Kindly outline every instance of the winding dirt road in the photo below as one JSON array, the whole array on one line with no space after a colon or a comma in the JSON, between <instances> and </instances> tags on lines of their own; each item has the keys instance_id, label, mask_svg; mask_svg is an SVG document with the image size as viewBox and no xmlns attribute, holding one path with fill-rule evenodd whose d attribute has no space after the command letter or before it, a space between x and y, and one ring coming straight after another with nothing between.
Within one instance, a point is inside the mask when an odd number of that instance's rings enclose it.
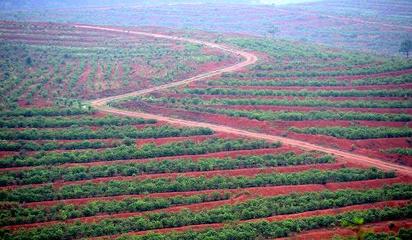
<instances>
[{"instance_id":1,"label":"winding dirt road","mask_svg":"<svg viewBox=\"0 0 412 240\"><path fill-rule=\"evenodd\" d=\"M181 125L191 127L204 127L209 128L217 132L222 132L234 134L241 136L265 140L271 142L276 142L280 141L284 144L299 147L308 150L316 150L342 157L349 162L366 166L371 166L387 170L393 170L412 177L412 168L391 163L380 160L346 152L339 150L321 146L302 141L278 136L255 132L209 123L192 121L133 111L113 108L108 106L109 101L119 100L131 97L141 96L152 92L182 85L193 82L202 80L228 72L233 72L255 63L259 59L253 54L230 47L204 41L194 39L177 37L136 31L128 31L120 29L83 25L75 25L75 27L86 29L116 32L159 38L167 39L175 41L181 41L203 45L221 50L244 58L243 61L232 66L227 67L198 75L190 78L178 81L125 94L99 99L92 101L91 105L95 108L103 112L132 117L148 118L166 122L173 124Z\"/></svg>"}]
</instances>

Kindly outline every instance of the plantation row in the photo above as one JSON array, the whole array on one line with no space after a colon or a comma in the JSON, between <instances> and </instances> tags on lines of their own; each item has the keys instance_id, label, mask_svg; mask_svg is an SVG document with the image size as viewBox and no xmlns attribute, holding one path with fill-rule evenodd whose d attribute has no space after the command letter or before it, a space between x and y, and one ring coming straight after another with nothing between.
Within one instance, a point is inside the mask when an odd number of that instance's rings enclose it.
<instances>
[{"instance_id":1,"label":"plantation row","mask_svg":"<svg viewBox=\"0 0 412 240\"><path fill-rule=\"evenodd\" d=\"M300 99L302 98L284 99L267 99L245 98L234 99L219 98L215 98L211 100L203 100L197 97L189 98L171 98L161 97L155 98L151 96L143 97L141 99L149 103L158 104L179 104L184 106L187 105L253 105L251 106L261 105L294 106L319 107L351 108L412 108L412 101L388 101L378 100L370 101L372 100L355 101L351 100L339 101L332 101L314 98L308 98ZM112 103L113 106L119 106L115 103Z\"/></svg>"},{"instance_id":2,"label":"plantation row","mask_svg":"<svg viewBox=\"0 0 412 240\"><path fill-rule=\"evenodd\" d=\"M355 211L332 215L319 216L271 222L263 221L230 224L218 229L208 229L201 231L174 232L161 234L162 233L154 233L141 236L137 235L120 237L121 240L156 240L160 239L165 240L187 240L192 239L225 240L238 239L236 240L263 239L267 239L287 237L292 233L297 233L309 230L327 228L334 226L342 226L355 225L359 222L368 223L372 223L382 221L398 220L412 217L412 205L404 207L393 207L381 209L372 209L360 211ZM61 225L52 228L30 232L26 232L19 235L27 236L31 234L45 234L41 236L53 236L52 231L58 231L63 232L68 229ZM407 231L403 230L401 235L408 238L412 235L412 231ZM64 236L63 234L58 236Z\"/></svg>"},{"instance_id":3,"label":"plantation row","mask_svg":"<svg viewBox=\"0 0 412 240\"><path fill-rule=\"evenodd\" d=\"M88 141L74 142L70 142L58 143L54 141L50 141L41 143L23 141L13 142L4 141L0 141L0 151L19 151L23 150L30 151L40 151L63 150L95 149L104 148L111 148L119 146L123 144L128 145L132 145L135 141L127 138L121 141L117 140L109 142Z\"/></svg>"},{"instance_id":4,"label":"plantation row","mask_svg":"<svg viewBox=\"0 0 412 240\"><path fill-rule=\"evenodd\" d=\"M305 128L298 128L292 127L288 129L294 132L314 135L318 135L318 134L331 136L339 138L343 138L355 140L358 139L386 138L408 137L412 137L412 128L402 127L404 128L379 127L369 127L353 126L351 127L329 127L319 128L315 127Z\"/></svg>"},{"instance_id":5,"label":"plantation row","mask_svg":"<svg viewBox=\"0 0 412 240\"><path fill-rule=\"evenodd\" d=\"M66 205L62 204L55 205L48 207L27 208L17 203L10 203L7 209L0 209L0 226L41 222L60 220L64 220L83 217L95 216L99 214L111 214L127 212L140 212L161 209L175 206L226 200L230 198L230 193L223 193L215 192L211 194L191 195L193 196L184 197L180 196L167 198L127 198L123 200L115 201L95 201L80 205L74 205L70 204Z\"/></svg>"},{"instance_id":6,"label":"plantation row","mask_svg":"<svg viewBox=\"0 0 412 240\"><path fill-rule=\"evenodd\" d=\"M400 76L394 77L372 78L367 78L356 80L349 81L345 81L334 79L327 79L317 80L307 79L285 80L270 80L254 81L250 80L238 79L225 78L217 80L209 81L206 83L210 86L299 86L303 87L308 86L316 87L329 86L355 86L378 85L384 85L393 84L395 85L412 83L412 74L406 74Z\"/></svg>"},{"instance_id":7,"label":"plantation row","mask_svg":"<svg viewBox=\"0 0 412 240\"><path fill-rule=\"evenodd\" d=\"M359 112L351 112L321 111L300 112L286 111L273 111L243 110L221 109L198 107L189 107L189 106L184 109L203 112L223 114L234 117L246 117L250 119L255 119L263 121L266 120L298 121L317 120L346 120L351 121L355 120L376 121L380 121L407 122L412 121L412 115L408 114L387 114Z\"/></svg>"},{"instance_id":8,"label":"plantation row","mask_svg":"<svg viewBox=\"0 0 412 240\"><path fill-rule=\"evenodd\" d=\"M43 169L38 168L16 172L3 172L0 178L0 186L16 184L20 185L53 182L59 180L70 181L85 180L103 177L122 176L133 176L141 174L147 174L183 172L225 170L247 168L290 166L313 164L331 163L336 160L330 155L316 156L316 154L306 153L299 155L291 152L274 155L250 156L240 156L236 158L204 158L199 160L183 159L155 161L136 163L119 164L96 166L87 167L55 168L50 167Z\"/></svg>"},{"instance_id":9,"label":"plantation row","mask_svg":"<svg viewBox=\"0 0 412 240\"><path fill-rule=\"evenodd\" d=\"M407 229L403 228L402 228L396 233L391 232L387 233L384 232L380 233L370 232L366 232L362 234L362 238L366 240L407 240L412 239L412 228ZM355 238L351 237L340 237L339 240L352 240Z\"/></svg>"},{"instance_id":10,"label":"plantation row","mask_svg":"<svg viewBox=\"0 0 412 240\"><path fill-rule=\"evenodd\" d=\"M31 129L18 131L10 130L0 129L0 139L5 140L65 140L102 139L117 138L132 138L134 139L151 138L176 137L202 135L212 135L213 131L206 128L176 128L165 125L166 126L152 127L152 126L139 129L132 126L118 127L106 127L97 130L93 130L90 128L70 128L58 130L45 130Z\"/></svg>"},{"instance_id":11,"label":"plantation row","mask_svg":"<svg viewBox=\"0 0 412 240\"><path fill-rule=\"evenodd\" d=\"M386 151L389 153L396 154L405 155L412 156L412 148L393 148L395 149L390 149Z\"/></svg>"},{"instance_id":12,"label":"plantation row","mask_svg":"<svg viewBox=\"0 0 412 240\"><path fill-rule=\"evenodd\" d=\"M223 75L225 77L252 77L265 78L269 77L272 78L276 78L283 77L281 78L292 77L320 77L324 76L329 77L333 77L345 75L349 75L353 76L360 75L368 75L388 72L397 71L408 69L412 68L412 61L404 61L397 59L393 59L395 60L390 60L379 65L371 66L370 67L354 68L353 67L347 70L322 71L310 69L306 71L299 71L299 69L293 69L293 71L255 71L251 73L231 73Z\"/></svg>"},{"instance_id":13,"label":"plantation row","mask_svg":"<svg viewBox=\"0 0 412 240\"><path fill-rule=\"evenodd\" d=\"M84 107L86 108L39 108L17 109L5 111L0 111L0 117L16 117L21 116L25 117L40 116L70 116L87 114L91 114L95 113L95 110L89 107Z\"/></svg>"},{"instance_id":14,"label":"plantation row","mask_svg":"<svg viewBox=\"0 0 412 240\"><path fill-rule=\"evenodd\" d=\"M156 123L156 120L147 120L139 118L118 117L112 116L109 116L101 118L92 117L72 118L61 118L63 117L52 118L38 117L22 118L0 119L0 128L55 128L60 127L81 126L119 126L139 124L152 124Z\"/></svg>"},{"instance_id":15,"label":"plantation row","mask_svg":"<svg viewBox=\"0 0 412 240\"><path fill-rule=\"evenodd\" d=\"M256 96L283 96L306 97L412 97L412 90L406 89L396 89L374 90L346 90L342 91L336 90L325 90L315 91L303 90L297 91L275 90L247 90L224 88L209 88L205 89L193 88L187 88L182 91L186 94L203 95L233 95Z\"/></svg>"},{"instance_id":16,"label":"plantation row","mask_svg":"<svg viewBox=\"0 0 412 240\"><path fill-rule=\"evenodd\" d=\"M92 150L88 151L57 153L42 153L31 156L13 156L0 159L0 167L38 166L43 165L57 165L67 163L84 163L98 161L109 161L161 157L185 155L194 155L225 151L256 149L280 147L281 143L269 143L262 141L256 141L239 139L231 140L214 138L198 143L191 141L175 142L158 146L154 144L146 144L137 149L135 146L121 146L97 152Z\"/></svg>"},{"instance_id":17,"label":"plantation row","mask_svg":"<svg viewBox=\"0 0 412 240\"><path fill-rule=\"evenodd\" d=\"M394 178L395 172L385 172L375 169L366 169L344 168L332 171L326 171L312 170L293 173L260 174L253 177L249 177L239 176L235 177L217 176L211 178L201 177L178 177L174 179L168 178L164 178L124 181L115 181L96 183L88 183L73 185L65 185L59 188L55 188L51 185L36 187L25 187L14 189L0 191L0 198L4 201L31 202L53 200L78 198L110 196L135 194L192 191L196 191L214 189L232 189L252 187L289 185L312 184L323 184L329 182L346 182L373 179Z\"/></svg>"},{"instance_id":18,"label":"plantation row","mask_svg":"<svg viewBox=\"0 0 412 240\"><path fill-rule=\"evenodd\" d=\"M142 231L192 225L218 223L259 218L287 214L298 213L310 210L326 209L335 206L349 206L353 204L370 203L388 199L409 199L411 195L410 189L407 194L399 194L403 187L397 189L387 189L387 191L371 190L367 191L375 197L370 198L367 194L357 191L348 190L336 192L331 192L296 194L269 198L260 198L236 205L227 205L209 210L204 210L199 212L185 211L174 213L150 213L143 216L139 216L127 218L111 219L107 219L94 223L59 224L32 229L13 232L11 237L22 239L30 235L48 237L47 239L71 239L76 238L118 234L133 231ZM371 222L371 218L379 221L392 219L407 218L412 215L412 210L410 206L400 208L380 209L361 211L354 216L361 214L361 218L366 222ZM353 218L342 218L336 223L344 225L353 221ZM323 218L329 223L331 219L337 218L340 215ZM315 226L319 224L316 220L309 226ZM289 220L289 225L293 224ZM283 222L274 222L278 224ZM240 226L236 224L231 226ZM364 215L361 213L369 213ZM305 224L301 227L305 228Z\"/></svg>"}]
</instances>

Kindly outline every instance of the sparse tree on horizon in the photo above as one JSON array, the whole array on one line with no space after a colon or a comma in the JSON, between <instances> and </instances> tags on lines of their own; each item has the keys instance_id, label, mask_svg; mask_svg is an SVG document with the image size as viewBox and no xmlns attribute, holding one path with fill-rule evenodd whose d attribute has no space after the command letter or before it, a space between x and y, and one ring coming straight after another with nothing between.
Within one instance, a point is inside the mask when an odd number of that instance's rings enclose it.
<instances>
[{"instance_id":1,"label":"sparse tree on horizon","mask_svg":"<svg viewBox=\"0 0 412 240\"><path fill-rule=\"evenodd\" d=\"M412 41L410 40L404 40L401 44L400 49L399 51L403 53L405 53L407 59L409 56L409 52L412 51Z\"/></svg>"}]
</instances>

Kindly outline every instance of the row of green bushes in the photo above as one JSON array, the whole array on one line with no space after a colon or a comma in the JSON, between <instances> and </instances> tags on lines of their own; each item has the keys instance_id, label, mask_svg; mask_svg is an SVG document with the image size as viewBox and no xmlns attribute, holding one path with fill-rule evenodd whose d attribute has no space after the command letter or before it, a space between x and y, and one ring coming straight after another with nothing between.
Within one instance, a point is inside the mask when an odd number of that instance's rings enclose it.
<instances>
[{"instance_id":1,"label":"row of green bushes","mask_svg":"<svg viewBox=\"0 0 412 240\"><path fill-rule=\"evenodd\" d=\"M3 204L4 208L0 208L0 226L41 222L72 219L75 218L95 216L99 214L113 214L127 212L139 212L155 210L180 205L185 205L198 203L224 200L229 199L231 195L227 192L222 193L216 192L209 194L203 194L188 196L186 197L180 196L164 198L127 198L122 200L110 201L99 200L79 205L67 204L59 204L47 207L42 206L38 207L30 208L17 203L7 203Z\"/></svg>"},{"instance_id":2,"label":"row of green bushes","mask_svg":"<svg viewBox=\"0 0 412 240\"><path fill-rule=\"evenodd\" d=\"M373 100L375 101L368 100L356 101L352 100L338 101L332 101L315 98L304 98L282 99L269 99L247 98L215 98L211 100L203 100L197 97L187 98L171 98L160 97L156 98L152 96L144 97L140 99L150 103L172 104L188 105L253 105L251 106L262 105L287 106L323 107L348 108L412 108L412 101L393 101Z\"/></svg>"},{"instance_id":3,"label":"row of green bushes","mask_svg":"<svg viewBox=\"0 0 412 240\"><path fill-rule=\"evenodd\" d=\"M351 140L362 139L385 138L410 137L412 137L412 128L404 127L400 128L386 127L370 127L354 126L349 127L328 127L320 128L316 127L304 128L298 128L292 127L288 129L294 132L315 135L321 135L334 136L332 137L351 139Z\"/></svg>"},{"instance_id":4,"label":"row of green bushes","mask_svg":"<svg viewBox=\"0 0 412 240\"><path fill-rule=\"evenodd\" d=\"M130 139L125 139L122 141L118 140L109 142L90 141L72 142L67 142L59 143L54 141L50 141L38 143L31 141L20 141L14 142L4 141L0 141L0 151L40 151L63 150L90 149L109 148L119 146L122 144L130 144L130 142L134 143L134 140Z\"/></svg>"},{"instance_id":5,"label":"row of green bushes","mask_svg":"<svg viewBox=\"0 0 412 240\"><path fill-rule=\"evenodd\" d=\"M337 170L329 171L312 170L290 173L259 174L253 177L237 176L233 177L225 176L216 176L211 178L201 177L193 177L161 178L140 180L120 181L115 181L96 183L87 183L72 185L65 185L59 188L55 188L51 185L47 185L36 187L32 186L6 190L0 190L0 198L4 201L31 202L64 199L95 197L135 194L170 192L195 191L214 189L230 189L267 186L297 185L304 184L323 184L329 182L346 182L373 179L391 178L396 176L394 172L385 172L375 169L366 169L342 168Z\"/></svg>"},{"instance_id":6,"label":"row of green bushes","mask_svg":"<svg viewBox=\"0 0 412 240\"><path fill-rule=\"evenodd\" d=\"M321 90L317 91L301 90L298 91L294 90L290 91L286 90L247 90L228 88L208 88L204 89L198 88L185 88L182 92L186 94L203 95L226 95L249 96L283 96L306 97L408 97L412 96L412 90L406 89L396 89L374 90Z\"/></svg>"},{"instance_id":7,"label":"row of green bushes","mask_svg":"<svg viewBox=\"0 0 412 240\"><path fill-rule=\"evenodd\" d=\"M412 228L400 228L399 231L393 232L393 231L397 229L391 229L392 226L396 226L392 223L389 223L389 228L392 232L375 232L368 230L365 232L360 232L359 231L358 236L348 237L337 236L334 240L354 240L358 239L371 240L407 240L412 239Z\"/></svg>"},{"instance_id":8,"label":"row of green bushes","mask_svg":"<svg viewBox=\"0 0 412 240\"><path fill-rule=\"evenodd\" d=\"M393 149L389 149L384 152L386 152L392 154L398 154L403 155L412 156L412 148L391 148Z\"/></svg>"},{"instance_id":9,"label":"row of green bushes","mask_svg":"<svg viewBox=\"0 0 412 240\"><path fill-rule=\"evenodd\" d=\"M213 80L206 82L210 86L270 86L299 86L303 87L308 86L316 87L329 86L357 86L374 85L403 84L412 83L412 74L408 74L395 77L370 78L366 78L357 80L349 81L333 79L321 79L317 80L315 79L277 80L262 80L258 81L237 79L229 78L225 78L217 80Z\"/></svg>"},{"instance_id":10,"label":"row of green bushes","mask_svg":"<svg viewBox=\"0 0 412 240\"><path fill-rule=\"evenodd\" d=\"M250 119L265 120L299 121L314 120L345 120L352 121L356 120L375 121L384 121L407 122L412 121L412 115L406 114L397 114L358 112L344 111L340 112L336 111L316 111L304 112L282 111L270 111L248 110L217 109L216 108L192 107L189 106L185 109L196 111L223 114L234 117L246 117Z\"/></svg>"},{"instance_id":11,"label":"row of green bushes","mask_svg":"<svg viewBox=\"0 0 412 240\"><path fill-rule=\"evenodd\" d=\"M19 109L15 109L11 111L1 111L0 113L0 117L14 117L21 116L25 117L40 116L71 116L75 115L92 114L96 111L95 110L89 107L86 107L82 108L41 108Z\"/></svg>"},{"instance_id":12,"label":"row of green bushes","mask_svg":"<svg viewBox=\"0 0 412 240\"><path fill-rule=\"evenodd\" d=\"M274 155L248 156L240 156L236 158L204 158L199 160L183 159L154 161L135 163L105 165L86 167L81 166L77 167L63 168L59 167L37 168L28 170L4 172L0 177L0 186L13 185L33 184L53 182L59 180L70 181L85 180L104 177L121 176L133 176L141 174L151 174L162 173L204 171L237 169L244 168L290 166L312 164L331 163L335 160L333 156L327 155L315 156L318 154L306 153L299 155L291 152Z\"/></svg>"},{"instance_id":13,"label":"row of green bushes","mask_svg":"<svg viewBox=\"0 0 412 240\"><path fill-rule=\"evenodd\" d=\"M325 86L349 86L351 82L347 81L339 81L334 79L316 80L303 79L289 80L262 80L258 81L250 80L246 80L227 78L217 80L213 80L206 82L210 86L267 86L312 86L316 87Z\"/></svg>"},{"instance_id":14,"label":"row of green bushes","mask_svg":"<svg viewBox=\"0 0 412 240\"><path fill-rule=\"evenodd\" d=\"M59 127L82 126L120 126L138 124L152 124L156 123L156 120L147 120L139 118L118 117L112 116L102 117L104 118L94 117L70 118L56 117L58 118L35 117L31 117L19 118L15 117L7 119L0 119L0 128L55 128Z\"/></svg>"},{"instance_id":15,"label":"row of green bushes","mask_svg":"<svg viewBox=\"0 0 412 240\"><path fill-rule=\"evenodd\" d=\"M124 138L134 138L132 139L151 138L176 137L203 135L211 135L214 133L211 129L205 128L177 128L167 125L156 127L151 126L138 129L132 126L118 127L105 127L100 129L94 130L90 128L68 128L56 130L42 129L41 130L35 129L30 129L17 131L5 129L0 129L0 139L5 140L72 140L95 139Z\"/></svg>"},{"instance_id":16,"label":"row of green bushes","mask_svg":"<svg viewBox=\"0 0 412 240\"><path fill-rule=\"evenodd\" d=\"M84 163L96 161L108 161L149 158L173 156L205 154L214 152L268 148L281 146L281 143L268 143L264 141L238 139L230 140L214 138L198 143L191 141L176 142L160 145L150 144L146 144L137 149L135 146L125 146L125 145L97 152L92 150L60 153L42 153L31 156L13 156L0 159L0 167L38 166L43 165L57 165L67 163Z\"/></svg>"}]
</instances>

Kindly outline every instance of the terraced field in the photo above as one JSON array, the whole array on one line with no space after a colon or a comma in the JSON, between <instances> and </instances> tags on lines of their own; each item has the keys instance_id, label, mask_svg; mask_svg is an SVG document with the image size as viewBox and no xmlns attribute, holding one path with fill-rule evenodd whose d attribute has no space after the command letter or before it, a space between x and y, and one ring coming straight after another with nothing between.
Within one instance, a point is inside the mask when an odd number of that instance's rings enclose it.
<instances>
[{"instance_id":1,"label":"terraced field","mask_svg":"<svg viewBox=\"0 0 412 240\"><path fill-rule=\"evenodd\" d=\"M260 62L247 71L239 73L230 73L205 81L200 81L166 91L156 92L136 99L119 102L112 106L164 115L171 115L190 120L198 120L258 132L286 137L377 158L410 166L412 162L411 155L407 153L411 147L411 98L412 64L411 60L396 58L387 58L371 55L347 52L320 47L286 42L261 39L231 38L225 42L256 52L260 57Z\"/></svg>"},{"instance_id":2,"label":"terraced field","mask_svg":"<svg viewBox=\"0 0 412 240\"><path fill-rule=\"evenodd\" d=\"M83 100L115 95L150 87L153 83L131 76L128 87L65 98L76 90L62 91L63 103L50 96L42 99L35 94L30 108L18 102L26 95L14 93L17 98L12 99L7 95L0 117L0 239L269 239L289 237L354 236L362 234L362 229L375 229L380 232L395 232L401 236L411 236L412 196L411 175L375 168L317 151L309 151L278 142L269 142L211 130L207 128L179 126L156 120L107 115L94 109ZM327 49L289 43L221 37L225 45L248 50L259 56L259 64L236 73L230 73L167 90L158 91L138 98L110 104L117 107L218 124L318 143L328 146L337 144L345 151L345 144L360 144L354 139L342 140L348 128L382 128L357 134L368 140L383 133L392 140L378 139L389 148L378 147L374 141L369 148L356 145L353 152L382 157L389 161L409 163L407 153L410 116L409 107L410 62L399 59L394 60ZM81 49L85 54L101 44L110 48L111 41L132 44L138 50L143 43L130 34L102 31L80 30L69 25L30 25L30 40L58 27L78 33L78 44L85 44ZM238 63L241 59L210 49L206 51L213 56L225 56L221 63L209 65L207 70L215 70ZM305 132L308 125L326 131L326 125L346 127L333 133L342 135L333 137L320 135L310 140L313 132ZM46 45L43 41L19 43L10 50L19 52L21 45L28 49ZM203 69L195 66L193 71L181 73L169 81L193 76ZM20 33L10 33L6 46L23 41ZM18 72L10 71L22 63L10 61L10 68L3 69L2 76L12 76ZM351 107L350 111L339 104L376 104L383 107ZM119 54L106 61L130 62L129 56ZM41 76L29 75L22 83L39 83ZM183 61L200 53L181 50L176 55L186 54ZM179 33L157 28L158 33L182 37ZM66 86L67 78L59 85L50 85L50 92ZM101 40L93 39L89 44L84 40L94 33ZM40 60L33 55L29 55L34 67ZM357 87L355 81L366 81L367 85ZM313 62L304 62L299 55L303 54ZM152 40L153 44L168 44L162 40ZM60 48L58 35L52 44ZM386 152L376 152L372 149L393 149ZM382 85L394 90L381 91ZM27 107L17 109L13 103ZM403 153L399 160L391 157ZM9 89L20 89L12 83ZM332 105L320 107L318 102ZM17 23L4 23L13 27Z\"/></svg>"}]
</instances>

